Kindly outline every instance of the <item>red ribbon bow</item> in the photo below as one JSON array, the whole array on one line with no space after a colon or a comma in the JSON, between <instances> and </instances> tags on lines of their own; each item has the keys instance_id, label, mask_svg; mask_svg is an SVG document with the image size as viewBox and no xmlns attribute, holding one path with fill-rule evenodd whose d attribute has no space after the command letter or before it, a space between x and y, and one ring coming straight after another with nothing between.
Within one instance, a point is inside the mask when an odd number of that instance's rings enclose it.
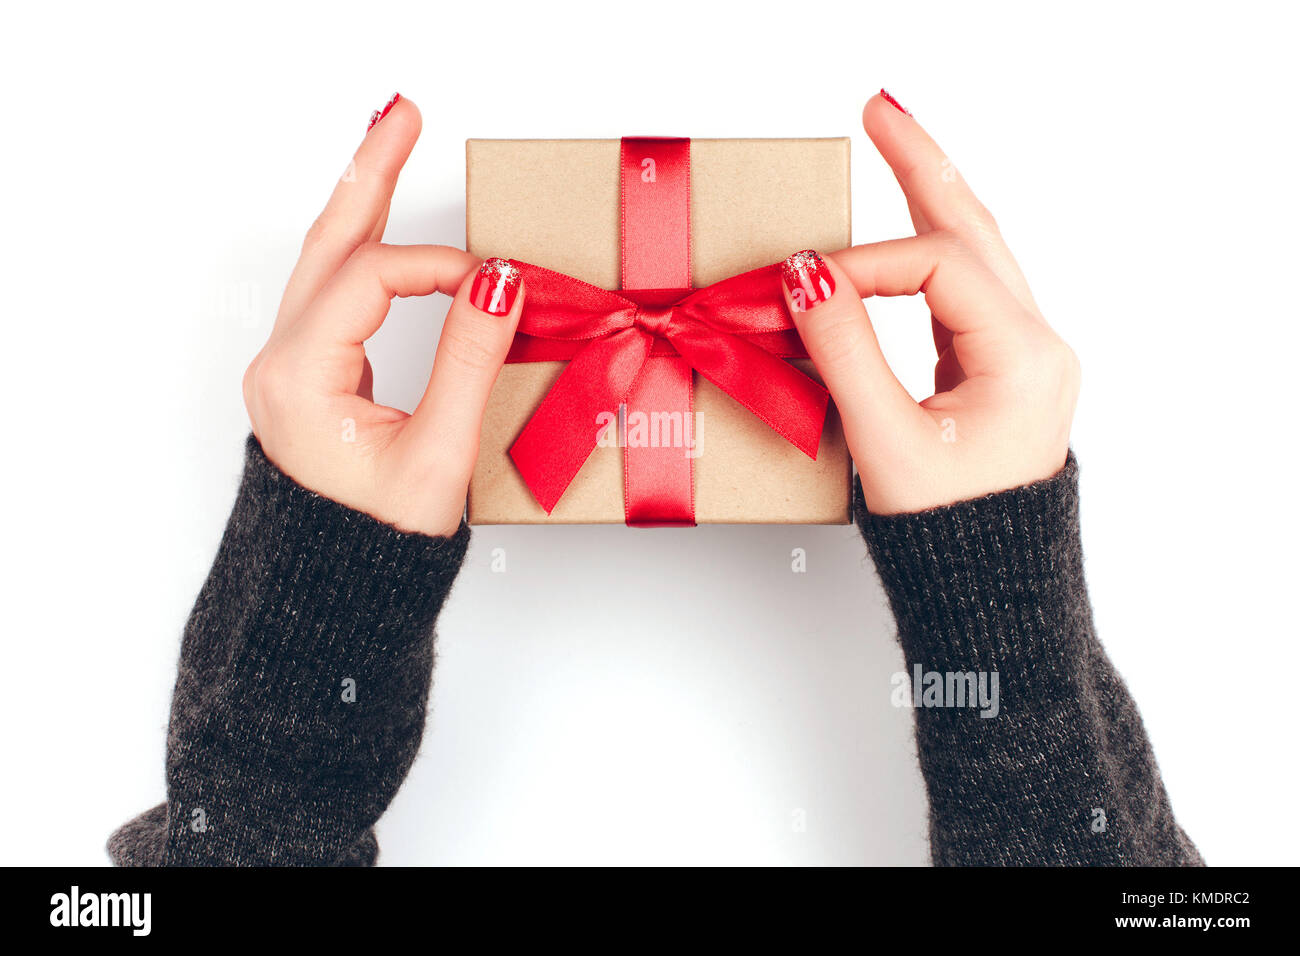
<instances>
[{"instance_id":1,"label":"red ribbon bow","mask_svg":"<svg viewBox=\"0 0 1300 956\"><path fill-rule=\"evenodd\" d=\"M778 266L767 266L697 290L609 291L541 267L515 261L522 273L526 297L518 332L507 362L566 360L570 362L512 446L510 454L540 505L549 514L599 441L601 419L623 406L653 413L690 412L690 368L733 397L809 457L815 460L829 400L825 388L782 359L807 356L783 300ZM689 485L691 460L679 450L629 448L626 470L628 524L693 523L693 500L684 503L650 491L634 496L634 484L651 490L660 484L658 475L634 475L639 451L646 462L683 460Z\"/></svg>"}]
</instances>

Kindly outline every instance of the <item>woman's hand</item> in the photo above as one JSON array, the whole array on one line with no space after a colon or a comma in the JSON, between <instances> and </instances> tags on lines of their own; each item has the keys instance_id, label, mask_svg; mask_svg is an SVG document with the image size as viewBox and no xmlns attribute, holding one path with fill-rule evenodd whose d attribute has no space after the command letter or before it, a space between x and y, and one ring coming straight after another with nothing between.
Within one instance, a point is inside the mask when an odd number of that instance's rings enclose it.
<instances>
[{"instance_id":1,"label":"woman's hand","mask_svg":"<svg viewBox=\"0 0 1300 956\"><path fill-rule=\"evenodd\" d=\"M300 258L288 282L270 338L246 371L242 387L253 430L269 459L303 486L401 529L448 536L458 529L476 456L484 405L513 338L522 303L518 271L502 260L479 261L461 250L438 246L380 245L396 180L421 131L420 113L411 102L397 97L373 123L325 209L307 233ZM372 402L372 371L363 344L384 322L393 296L427 295L436 291L455 296L442 330L428 387L413 415Z\"/></svg>"},{"instance_id":2,"label":"woman's hand","mask_svg":"<svg viewBox=\"0 0 1300 956\"><path fill-rule=\"evenodd\" d=\"M1064 465L1081 372L1075 355L1046 323L995 223L943 153L918 123L883 93L869 100L862 115L866 131L894 172L906 197L917 236L855 247L822 258L813 252L792 255L784 269L788 301L797 329L839 408L868 509L877 514L914 512L1012 488L1052 476ZM936 353L935 395L915 403L887 366L861 298L879 295L911 295L923 292L931 312Z\"/></svg>"}]
</instances>

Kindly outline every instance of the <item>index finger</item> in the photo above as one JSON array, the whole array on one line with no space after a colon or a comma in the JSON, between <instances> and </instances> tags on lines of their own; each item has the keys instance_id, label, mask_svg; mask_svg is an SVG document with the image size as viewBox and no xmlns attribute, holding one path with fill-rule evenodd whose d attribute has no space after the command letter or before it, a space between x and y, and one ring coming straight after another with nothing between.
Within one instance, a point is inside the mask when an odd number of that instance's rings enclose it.
<instances>
[{"instance_id":1,"label":"index finger","mask_svg":"<svg viewBox=\"0 0 1300 956\"><path fill-rule=\"evenodd\" d=\"M913 117L883 92L868 100L863 112L863 126L899 182L916 219L918 214L929 229L948 230L964 235L973 227L984 225L996 229L991 216L975 195L946 154Z\"/></svg>"},{"instance_id":2,"label":"index finger","mask_svg":"<svg viewBox=\"0 0 1300 956\"><path fill-rule=\"evenodd\" d=\"M294 334L315 345L332 346L361 344L378 330L387 315L393 297L423 296L438 292L454 295L464 280L479 264L479 259L454 247L434 245L386 245L369 242L355 251L344 266L329 280L294 328Z\"/></svg>"},{"instance_id":3,"label":"index finger","mask_svg":"<svg viewBox=\"0 0 1300 956\"><path fill-rule=\"evenodd\" d=\"M318 293L355 250L365 242L379 239L399 174L418 138L421 127L420 111L409 101L396 96L381 121L374 121L334 190L325 208L307 233L300 257L287 284L276 319L275 331L281 331L291 325L301 316Z\"/></svg>"},{"instance_id":4,"label":"index finger","mask_svg":"<svg viewBox=\"0 0 1300 956\"><path fill-rule=\"evenodd\" d=\"M1017 366L1025 347L1041 330L1041 323L1028 312L996 276L960 242L941 232L853 247L831 254L862 297L924 294L934 320L943 325L967 375L994 373Z\"/></svg>"},{"instance_id":5,"label":"index finger","mask_svg":"<svg viewBox=\"0 0 1300 956\"><path fill-rule=\"evenodd\" d=\"M883 91L868 101L863 111L863 127L893 172L905 195L918 235L934 230L945 230L962 237L1026 308L1037 314L1038 307L1014 257L1002 240L995 218L977 197L944 151L915 119L891 96Z\"/></svg>"}]
</instances>

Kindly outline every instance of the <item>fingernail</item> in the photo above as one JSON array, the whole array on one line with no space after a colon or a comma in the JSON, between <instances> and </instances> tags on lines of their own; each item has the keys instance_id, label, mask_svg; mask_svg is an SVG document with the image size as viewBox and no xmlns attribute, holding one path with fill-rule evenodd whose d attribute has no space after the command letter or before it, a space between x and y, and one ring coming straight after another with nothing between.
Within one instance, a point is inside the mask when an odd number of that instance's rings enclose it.
<instances>
[{"instance_id":1,"label":"fingernail","mask_svg":"<svg viewBox=\"0 0 1300 956\"><path fill-rule=\"evenodd\" d=\"M520 285L520 270L509 261L501 258L488 258L481 264L470 291L470 300L473 305L483 311L494 315L505 315L510 312L516 298Z\"/></svg>"},{"instance_id":2,"label":"fingernail","mask_svg":"<svg viewBox=\"0 0 1300 956\"><path fill-rule=\"evenodd\" d=\"M882 87L880 94L883 99L901 112L908 116L913 116L892 94Z\"/></svg>"},{"instance_id":3,"label":"fingernail","mask_svg":"<svg viewBox=\"0 0 1300 956\"><path fill-rule=\"evenodd\" d=\"M803 312L827 300L833 295L835 287L834 280L822 257L814 250L804 250L789 256L782 265L782 278L791 296L793 312Z\"/></svg>"},{"instance_id":4,"label":"fingernail","mask_svg":"<svg viewBox=\"0 0 1300 956\"><path fill-rule=\"evenodd\" d=\"M381 111L377 110L372 113L367 129L367 133L371 129L390 112L393 107L400 99L400 93L395 93Z\"/></svg>"}]
</instances>

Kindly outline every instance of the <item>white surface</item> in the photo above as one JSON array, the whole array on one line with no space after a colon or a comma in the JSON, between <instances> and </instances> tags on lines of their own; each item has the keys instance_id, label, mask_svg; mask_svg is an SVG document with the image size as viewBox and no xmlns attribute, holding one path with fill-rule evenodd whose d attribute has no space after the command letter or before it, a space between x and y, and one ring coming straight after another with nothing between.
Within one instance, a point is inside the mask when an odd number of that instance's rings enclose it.
<instances>
[{"instance_id":1,"label":"white surface","mask_svg":"<svg viewBox=\"0 0 1300 956\"><path fill-rule=\"evenodd\" d=\"M99 863L111 828L162 799L164 730L181 626L208 567L233 498L246 426L239 376L264 338L300 241L376 108L396 89L422 106L426 129L397 192L388 241L463 243L463 142L466 137L673 135L778 136L853 134L856 241L904 234L905 205L858 123L862 101L885 84L926 123L999 219L1047 315L1082 357L1085 383L1073 441L1081 459L1088 575L1101 636L1140 704L1179 818L1211 863L1296 863L1293 675L1297 674L1295 452L1297 198L1293 13L1279 3L1200 13L1119 5L830 4L592 5L559 16L555 4L440 4L318 4L279 12L272 4L7 9L1 47L5 392L3 577L3 863ZM891 708L889 676L902 666L881 592L853 528L720 528L650 532L611 528L481 528L440 625L440 656L425 747L380 832L384 863L579 862L925 863L925 797L911 744L911 712ZM410 408L424 386L444 302L399 302L373 348L380 399ZM931 358L927 317L917 301L871 305L887 350L910 388L927 393ZM807 549L808 573L790 573L791 548ZM489 570L496 547L507 550L506 574Z\"/></svg>"}]
</instances>

